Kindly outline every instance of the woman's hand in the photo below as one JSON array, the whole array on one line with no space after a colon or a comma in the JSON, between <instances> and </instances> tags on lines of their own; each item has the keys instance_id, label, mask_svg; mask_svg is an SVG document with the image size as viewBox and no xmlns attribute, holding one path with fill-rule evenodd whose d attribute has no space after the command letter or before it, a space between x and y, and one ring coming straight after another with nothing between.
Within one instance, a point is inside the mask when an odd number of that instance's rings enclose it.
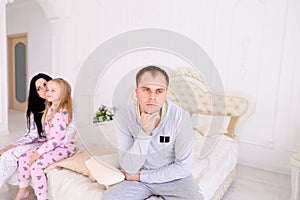
<instances>
[{"instance_id":1,"label":"woman's hand","mask_svg":"<svg viewBox=\"0 0 300 200\"><path fill-rule=\"evenodd\" d=\"M34 152L30 158L29 162L29 166L31 166L34 162L40 158L40 154L36 151L34 151Z\"/></svg>"},{"instance_id":2,"label":"woman's hand","mask_svg":"<svg viewBox=\"0 0 300 200\"><path fill-rule=\"evenodd\" d=\"M5 147L0 150L0 156L5 152L10 149L14 148L17 146L10 144L12 145L9 145Z\"/></svg>"}]
</instances>

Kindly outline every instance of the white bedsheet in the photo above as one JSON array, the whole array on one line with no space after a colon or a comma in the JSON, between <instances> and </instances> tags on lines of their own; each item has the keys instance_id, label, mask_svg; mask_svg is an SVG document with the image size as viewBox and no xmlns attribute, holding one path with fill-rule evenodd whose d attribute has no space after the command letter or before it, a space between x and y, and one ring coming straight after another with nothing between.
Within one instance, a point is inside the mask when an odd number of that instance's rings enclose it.
<instances>
[{"instance_id":1,"label":"white bedsheet","mask_svg":"<svg viewBox=\"0 0 300 200\"><path fill-rule=\"evenodd\" d=\"M236 166L238 157L238 146L237 141L233 140L233 139L223 135L219 136L216 145L214 145L212 149L208 150L202 149L204 151L209 151L209 154L205 157L201 159L199 155L201 150L201 146L206 138L199 134L195 141L195 152L192 174L201 189L206 200L210 200L219 187L221 186L226 178L230 173ZM206 140L205 144L209 143Z\"/></svg>"}]
</instances>

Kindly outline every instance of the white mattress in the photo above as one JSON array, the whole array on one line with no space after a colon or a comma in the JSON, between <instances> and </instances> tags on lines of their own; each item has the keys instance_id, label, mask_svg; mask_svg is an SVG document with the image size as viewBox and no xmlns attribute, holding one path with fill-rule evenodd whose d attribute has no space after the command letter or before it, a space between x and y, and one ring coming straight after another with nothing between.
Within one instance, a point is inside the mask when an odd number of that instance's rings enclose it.
<instances>
[{"instance_id":1,"label":"white mattress","mask_svg":"<svg viewBox=\"0 0 300 200\"><path fill-rule=\"evenodd\" d=\"M206 200L210 200L219 187L220 187L226 178L230 173L236 166L238 157L238 146L237 141L233 140L233 139L223 135L221 135L216 138L211 138L206 141L205 137L199 134L196 139L195 144L194 160L192 174L201 189ZM206 156L202 157L199 156L204 154L208 154ZM218 141L215 145L213 141ZM212 142L212 145L208 144Z\"/></svg>"},{"instance_id":2,"label":"white mattress","mask_svg":"<svg viewBox=\"0 0 300 200\"><path fill-rule=\"evenodd\" d=\"M217 142L212 148L204 148L210 146L208 142L214 144L215 138L211 138L207 140L199 134L196 138L195 143L195 155L192 173L203 193L205 200L210 200L219 187L221 186L227 176L236 166L238 154L238 147L237 142L226 136L219 136ZM101 199L102 194L105 190L104 187L96 182L92 182L87 177L70 171L65 169L55 169L48 173L49 181L48 179L49 187L49 200L78 200L87 199L92 200ZM210 153L205 157L200 159L200 149L202 156L204 151ZM151 200L158 198L150 198Z\"/></svg>"}]
</instances>

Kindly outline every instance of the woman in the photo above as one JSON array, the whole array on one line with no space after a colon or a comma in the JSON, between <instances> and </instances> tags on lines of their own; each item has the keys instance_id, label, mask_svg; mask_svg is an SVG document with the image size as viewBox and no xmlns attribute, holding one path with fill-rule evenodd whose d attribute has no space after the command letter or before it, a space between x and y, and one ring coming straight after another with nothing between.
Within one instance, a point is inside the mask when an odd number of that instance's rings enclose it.
<instances>
[{"instance_id":1,"label":"woman","mask_svg":"<svg viewBox=\"0 0 300 200\"><path fill-rule=\"evenodd\" d=\"M42 117L45 107L46 89L47 81L53 79L46 74L40 73L31 78L28 101L28 105L26 114L28 131L26 135L18 140L6 146L0 150L0 189L6 181L15 173L18 167L18 160L21 155L29 150L38 146L45 140L44 133L41 122ZM74 136L75 130L74 120L67 126L67 133L66 142L69 138Z\"/></svg>"}]
</instances>

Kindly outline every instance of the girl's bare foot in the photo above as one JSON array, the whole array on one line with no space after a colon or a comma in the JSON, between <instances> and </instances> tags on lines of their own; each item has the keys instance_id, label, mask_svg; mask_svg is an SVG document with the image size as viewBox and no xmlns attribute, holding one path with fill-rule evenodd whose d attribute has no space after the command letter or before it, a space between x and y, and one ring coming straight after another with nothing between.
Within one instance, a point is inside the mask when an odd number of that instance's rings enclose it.
<instances>
[{"instance_id":1,"label":"girl's bare foot","mask_svg":"<svg viewBox=\"0 0 300 200\"><path fill-rule=\"evenodd\" d=\"M15 200L23 200L29 197L30 193L28 189L29 188L19 188L19 190L15 198Z\"/></svg>"}]
</instances>

